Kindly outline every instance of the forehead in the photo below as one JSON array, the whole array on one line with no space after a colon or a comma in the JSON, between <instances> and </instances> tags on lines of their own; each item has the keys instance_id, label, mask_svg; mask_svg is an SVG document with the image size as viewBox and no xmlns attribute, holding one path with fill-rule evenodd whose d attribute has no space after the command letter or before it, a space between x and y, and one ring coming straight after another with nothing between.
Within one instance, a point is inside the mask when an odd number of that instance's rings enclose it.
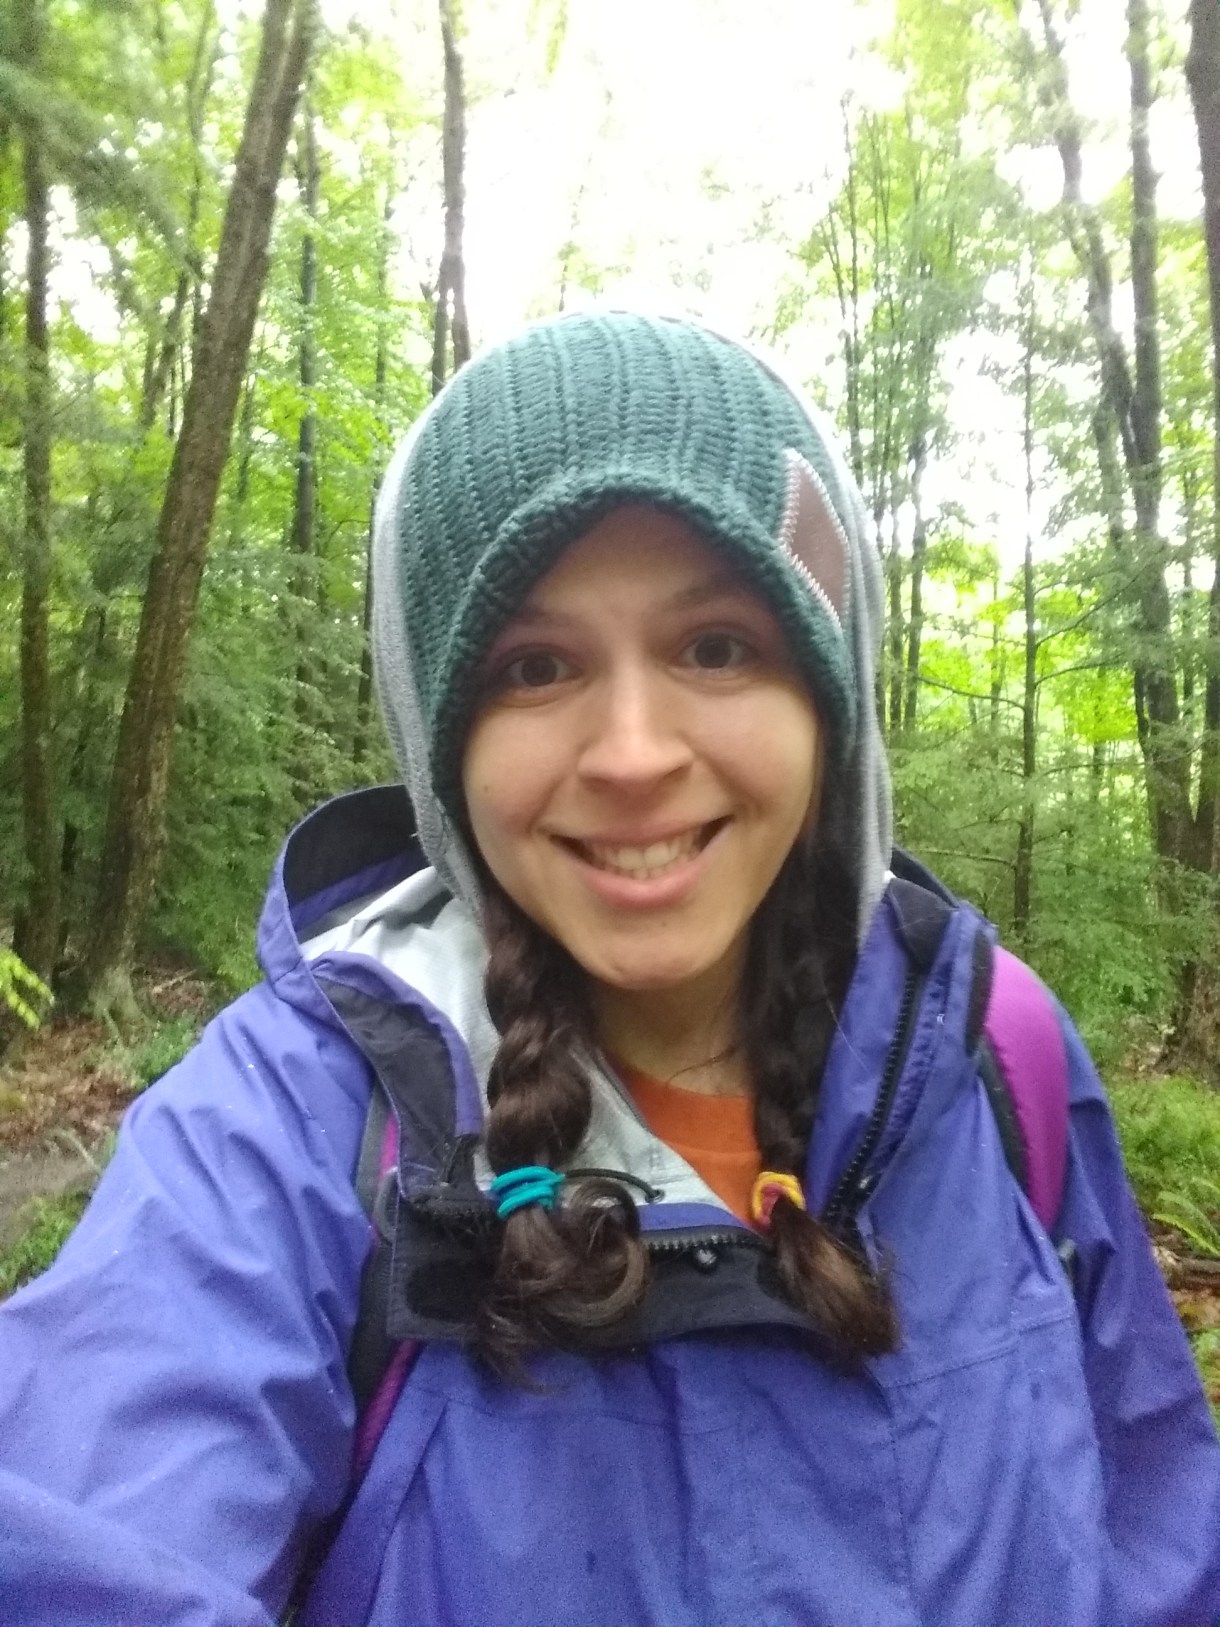
<instances>
[{"instance_id":1,"label":"forehead","mask_svg":"<svg viewBox=\"0 0 1220 1627\"><path fill-rule=\"evenodd\" d=\"M722 553L709 544L688 520L642 503L617 507L571 544L531 590L514 621L529 620L546 613L577 607L596 614L597 608L628 597L650 607L680 610L732 595L746 595L760 603L759 596Z\"/></svg>"}]
</instances>

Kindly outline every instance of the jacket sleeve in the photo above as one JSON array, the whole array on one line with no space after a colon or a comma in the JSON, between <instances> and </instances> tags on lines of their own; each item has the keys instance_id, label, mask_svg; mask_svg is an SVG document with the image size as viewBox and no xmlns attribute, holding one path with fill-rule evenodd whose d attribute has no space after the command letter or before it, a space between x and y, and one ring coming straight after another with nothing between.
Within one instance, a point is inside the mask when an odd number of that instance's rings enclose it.
<instances>
[{"instance_id":1,"label":"jacket sleeve","mask_svg":"<svg viewBox=\"0 0 1220 1627\"><path fill-rule=\"evenodd\" d=\"M1081 1039L1065 1015L1064 1026L1069 1067L1070 1119L1067 1181L1055 1242L1074 1251L1074 1275L1083 1336L1085 1371L1101 1453L1111 1557L1104 1621L1114 1627L1209 1627L1220 1620L1220 1446L1186 1337L1155 1260L1126 1176L1110 1111L1099 1079Z\"/></svg>"},{"instance_id":2,"label":"jacket sleeve","mask_svg":"<svg viewBox=\"0 0 1220 1627\"><path fill-rule=\"evenodd\" d=\"M115 1154L84 1217L51 1270L0 1308L0 1618L30 1627L128 1627L135 1621L190 1627L268 1627L283 1607L308 1529L336 1507L347 1485L354 1409L345 1369L369 1230L351 1181L370 1088L366 1065L317 996L316 1012L289 1007L265 985L241 999L211 1025L189 1057L135 1103L124 1122Z\"/></svg>"}]
</instances>

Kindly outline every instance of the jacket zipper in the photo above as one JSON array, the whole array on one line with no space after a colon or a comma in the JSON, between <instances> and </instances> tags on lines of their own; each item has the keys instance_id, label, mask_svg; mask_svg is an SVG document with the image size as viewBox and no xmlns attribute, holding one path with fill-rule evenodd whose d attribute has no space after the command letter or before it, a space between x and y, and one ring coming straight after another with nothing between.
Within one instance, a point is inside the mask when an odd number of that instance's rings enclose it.
<instances>
[{"instance_id":1,"label":"jacket zipper","mask_svg":"<svg viewBox=\"0 0 1220 1627\"><path fill-rule=\"evenodd\" d=\"M912 1040L918 1004L926 978L912 967L907 967L897 1024L887 1056L877 1099L860 1142L823 1213L823 1223L833 1231L840 1231L851 1221L870 1189L863 1177L882 1137ZM655 1254L704 1251L737 1246L765 1248L767 1244L754 1232L745 1226L719 1229L707 1228L668 1239L663 1231L644 1233L643 1240L649 1252ZM424 1218L466 1222L479 1230L491 1220L489 1205L464 1202L437 1204L416 1199L410 1202ZM600 1170L592 1173L611 1175ZM641 1180L630 1184L645 1185Z\"/></svg>"},{"instance_id":2,"label":"jacket zipper","mask_svg":"<svg viewBox=\"0 0 1220 1627\"><path fill-rule=\"evenodd\" d=\"M690 1252L701 1265L708 1261L696 1258L701 1254L727 1247L767 1248L766 1242L756 1233L744 1225L740 1226L646 1231L642 1232L642 1241L650 1254L658 1255ZM408 1200L408 1206L427 1222L474 1232L490 1230L494 1223L494 1210L490 1204L462 1200L438 1201L428 1193Z\"/></svg>"},{"instance_id":3,"label":"jacket zipper","mask_svg":"<svg viewBox=\"0 0 1220 1627\"><path fill-rule=\"evenodd\" d=\"M759 1235L743 1226L719 1229L702 1228L691 1231L683 1231L676 1235L663 1230L644 1232L641 1237L649 1254L699 1253L704 1250L718 1250L725 1247L741 1247L765 1249L767 1245Z\"/></svg>"},{"instance_id":4,"label":"jacket zipper","mask_svg":"<svg viewBox=\"0 0 1220 1627\"><path fill-rule=\"evenodd\" d=\"M865 1171L877 1148L889 1117L897 1087L911 1044L919 1002L925 980L913 967L907 967L897 1025L888 1053L875 1105L856 1151L839 1181L823 1215L824 1222L831 1231L839 1231L847 1222L853 1222L856 1211L871 1189L864 1179Z\"/></svg>"}]
</instances>

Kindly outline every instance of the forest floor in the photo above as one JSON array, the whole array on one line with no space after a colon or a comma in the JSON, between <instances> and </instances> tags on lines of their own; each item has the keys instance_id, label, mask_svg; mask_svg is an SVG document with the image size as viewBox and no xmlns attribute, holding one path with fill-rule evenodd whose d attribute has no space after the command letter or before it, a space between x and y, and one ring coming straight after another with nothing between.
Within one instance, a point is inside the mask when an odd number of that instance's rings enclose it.
<instances>
[{"instance_id":1,"label":"forest floor","mask_svg":"<svg viewBox=\"0 0 1220 1627\"><path fill-rule=\"evenodd\" d=\"M186 967L163 962L143 969L136 980L137 999L148 1014L146 1030L126 1038L90 1017L52 1018L36 1033L22 1037L0 1062L0 1282L3 1278L3 1257L45 1215L45 1201L62 1205L66 1217L52 1233L48 1251L57 1246L107 1159L119 1119L138 1093L182 1056L223 1000L222 992ZM1212 1404L1220 1417L1220 1261L1196 1257L1181 1234L1154 1223L1151 1227L1156 1255L1199 1359Z\"/></svg>"},{"instance_id":2,"label":"forest floor","mask_svg":"<svg viewBox=\"0 0 1220 1627\"><path fill-rule=\"evenodd\" d=\"M0 1061L0 1251L11 1245L32 1202L90 1190L104 1162L120 1117L141 1090L187 1051L203 1024L223 1004L223 993L182 964L162 962L141 969L135 980L137 999L147 1016L144 1030L126 1038L91 1017L52 1017L34 1034L20 1035Z\"/></svg>"}]
</instances>

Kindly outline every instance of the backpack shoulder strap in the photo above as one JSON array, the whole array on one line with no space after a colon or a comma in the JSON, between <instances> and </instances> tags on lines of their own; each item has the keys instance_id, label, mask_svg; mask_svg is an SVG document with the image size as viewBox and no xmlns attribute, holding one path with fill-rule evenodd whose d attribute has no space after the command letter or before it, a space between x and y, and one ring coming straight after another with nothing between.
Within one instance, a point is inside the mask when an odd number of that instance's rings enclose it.
<instances>
[{"instance_id":1,"label":"backpack shoulder strap","mask_svg":"<svg viewBox=\"0 0 1220 1627\"><path fill-rule=\"evenodd\" d=\"M382 1087L374 1081L354 1180L357 1192L370 1224L370 1247L363 1270L358 1311L347 1369L358 1411L348 1489L338 1508L311 1534L280 1622L281 1627L295 1627L308 1595L336 1539L419 1349L413 1341L392 1342L385 1328L391 1256L392 1228L385 1213L396 1189L398 1127Z\"/></svg>"},{"instance_id":2,"label":"backpack shoulder strap","mask_svg":"<svg viewBox=\"0 0 1220 1627\"><path fill-rule=\"evenodd\" d=\"M984 1044L980 1052L980 1069L1009 1163L1043 1226L1050 1232L1060 1213L1066 1175L1068 1135L1068 1067L1064 1038L1052 996L1038 977L1017 957L997 946L993 951L989 992L983 1022Z\"/></svg>"},{"instance_id":3,"label":"backpack shoulder strap","mask_svg":"<svg viewBox=\"0 0 1220 1627\"><path fill-rule=\"evenodd\" d=\"M396 1170L397 1150L397 1126L380 1082L374 1082L356 1174L356 1190L370 1225L370 1247L362 1276L358 1313L348 1363L348 1374L361 1418L390 1364L394 1347L385 1330L391 1252L392 1218L385 1212L394 1195L391 1189Z\"/></svg>"}]
</instances>

